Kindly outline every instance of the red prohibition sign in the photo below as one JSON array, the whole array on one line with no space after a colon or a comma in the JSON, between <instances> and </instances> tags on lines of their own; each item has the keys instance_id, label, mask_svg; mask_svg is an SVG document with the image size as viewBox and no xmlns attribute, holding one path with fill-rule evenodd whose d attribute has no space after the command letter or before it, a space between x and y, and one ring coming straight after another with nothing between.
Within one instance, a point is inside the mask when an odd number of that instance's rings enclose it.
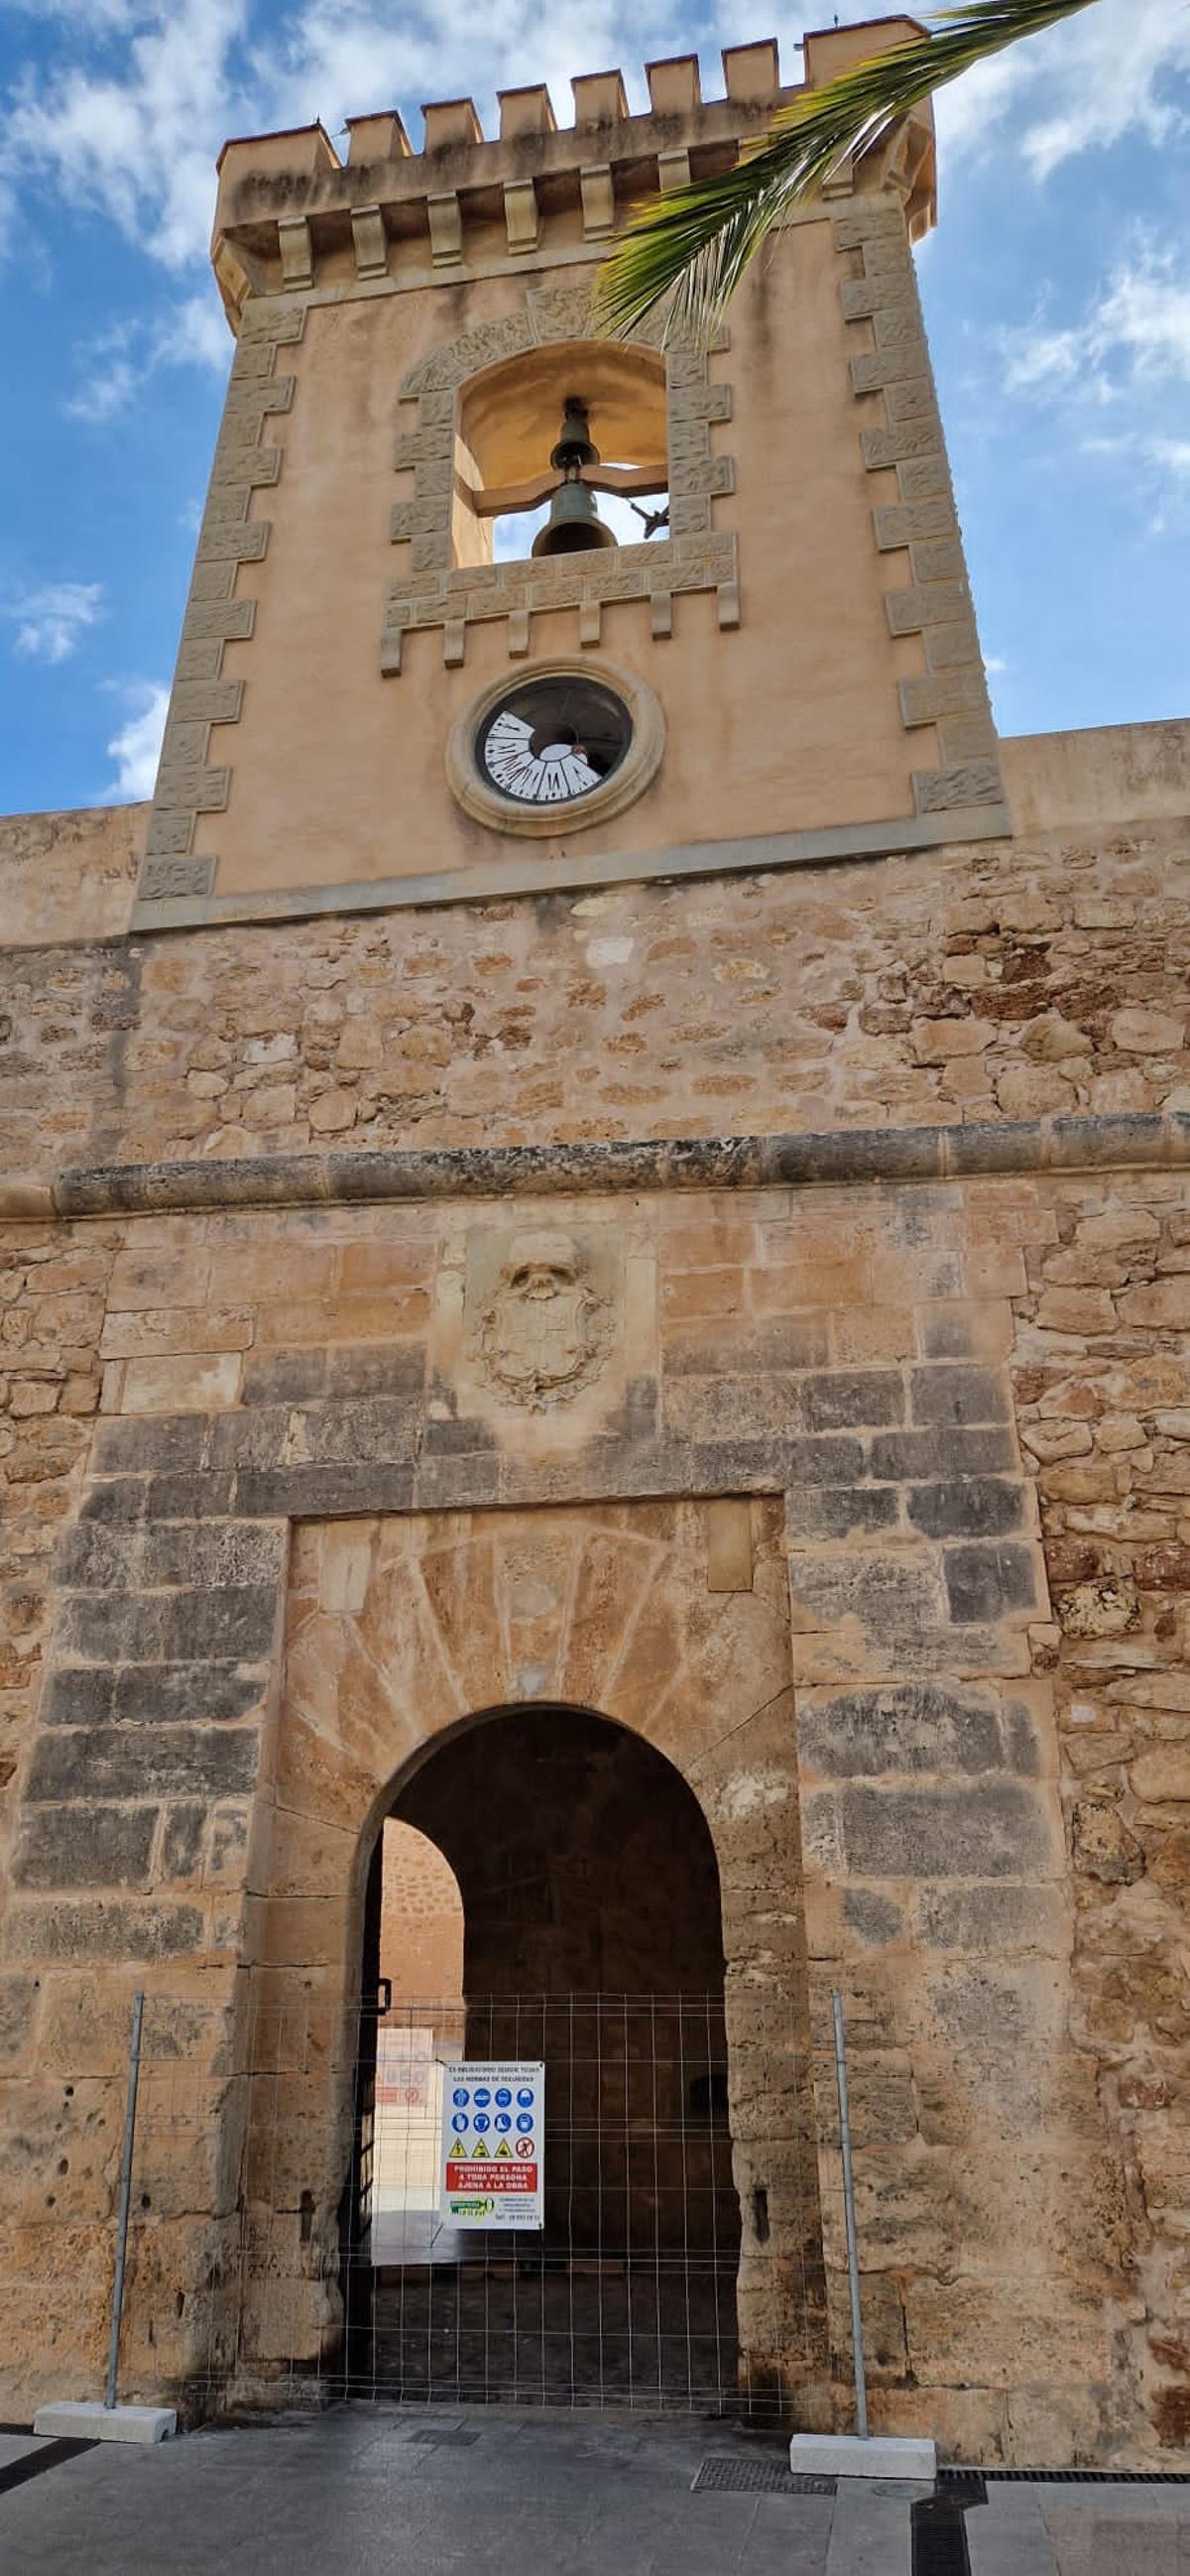
<instances>
[{"instance_id":1,"label":"red prohibition sign","mask_svg":"<svg viewBox=\"0 0 1190 2576\"><path fill-rule=\"evenodd\" d=\"M521 2138L516 2141L516 2155L522 2159L530 2159L535 2153L534 2141L530 2138Z\"/></svg>"}]
</instances>

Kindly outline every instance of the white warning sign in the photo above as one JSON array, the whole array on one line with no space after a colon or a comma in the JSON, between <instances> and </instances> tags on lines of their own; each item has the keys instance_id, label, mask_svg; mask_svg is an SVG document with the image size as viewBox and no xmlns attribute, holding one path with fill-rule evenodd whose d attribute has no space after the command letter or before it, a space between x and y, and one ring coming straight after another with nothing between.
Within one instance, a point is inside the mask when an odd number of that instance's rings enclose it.
<instances>
[{"instance_id":1,"label":"white warning sign","mask_svg":"<svg viewBox=\"0 0 1190 2576\"><path fill-rule=\"evenodd\" d=\"M444 2066L440 2206L442 2219L457 2227L540 2229L544 2222L544 2120L545 2068L541 2062L471 2061Z\"/></svg>"}]
</instances>

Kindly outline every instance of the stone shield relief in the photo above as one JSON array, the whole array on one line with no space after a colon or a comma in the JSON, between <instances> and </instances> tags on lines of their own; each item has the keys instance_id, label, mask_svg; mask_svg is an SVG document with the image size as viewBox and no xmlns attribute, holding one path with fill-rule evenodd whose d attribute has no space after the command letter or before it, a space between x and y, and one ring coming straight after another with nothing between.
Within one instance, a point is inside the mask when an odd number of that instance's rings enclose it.
<instances>
[{"instance_id":1,"label":"stone shield relief","mask_svg":"<svg viewBox=\"0 0 1190 2576\"><path fill-rule=\"evenodd\" d=\"M576 1231L561 1225L525 1225L471 1238L468 1249L465 1307L465 1353L470 1374L503 1406L540 1415L566 1408L602 1375L618 1334L622 1304L619 1244L605 1232Z\"/></svg>"}]
</instances>

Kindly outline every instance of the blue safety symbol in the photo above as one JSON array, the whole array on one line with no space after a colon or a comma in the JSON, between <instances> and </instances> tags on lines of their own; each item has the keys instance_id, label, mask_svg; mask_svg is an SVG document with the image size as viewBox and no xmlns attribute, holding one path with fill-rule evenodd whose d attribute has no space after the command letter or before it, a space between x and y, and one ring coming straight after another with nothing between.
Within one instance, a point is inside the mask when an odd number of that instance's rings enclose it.
<instances>
[{"instance_id":1,"label":"blue safety symbol","mask_svg":"<svg viewBox=\"0 0 1190 2576\"><path fill-rule=\"evenodd\" d=\"M495 2100L498 2106L503 2107L510 2105L512 2098L511 2090L506 2086L500 2086L495 2093Z\"/></svg>"},{"instance_id":2,"label":"blue safety symbol","mask_svg":"<svg viewBox=\"0 0 1190 2576\"><path fill-rule=\"evenodd\" d=\"M476 2105L486 2109L490 2103L491 2099L490 2090L485 2086L476 2087L474 2099Z\"/></svg>"},{"instance_id":3,"label":"blue safety symbol","mask_svg":"<svg viewBox=\"0 0 1190 2576\"><path fill-rule=\"evenodd\" d=\"M527 2087L521 2087L517 2093L517 2102L523 2108L531 2108L534 2098L532 2089Z\"/></svg>"},{"instance_id":4,"label":"blue safety symbol","mask_svg":"<svg viewBox=\"0 0 1190 2576\"><path fill-rule=\"evenodd\" d=\"M488 2131L491 2125L490 2115L483 2112L478 2112L474 2115L473 2126L477 2133L484 2133Z\"/></svg>"},{"instance_id":5,"label":"blue safety symbol","mask_svg":"<svg viewBox=\"0 0 1190 2576\"><path fill-rule=\"evenodd\" d=\"M531 2132L533 2125L532 2116L526 2112L518 2115L516 2124L518 2132L525 2134Z\"/></svg>"},{"instance_id":6,"label":"blue safety symbol","mask_svg":"<svg viewBox=\"0 0 1190 2576\"><path fill-rule=\"evenodd\" d=\"M467 2114L461 2112L457 2112L452 2116L451 2129L457 2134L465 2133L468 2126Z\"/></svg>"},{"instance_id":7,"label":"blue safety symbol","mask_svg":"<svg viewBox=\"0 0 1190 2576\"><path fill-rule=\"evenodd\" d=\"M455 2105L461 2107L466 2106L470 2097L468 2091L464 2088L458 2088L453 2091L452 2098Z\"/></svg>"},{"instance_id":8,"label":"blue safety symbol","mask_svg":"<svg viewBox=\"0 0 1190 2576\"><path fill-rule=\"evenodd\" d=\"M495 2118L495 2127L498 2132L508 2132L511 2127L511 2115L507 2112L498 2112Z\"/></svg>"}]
</instances>

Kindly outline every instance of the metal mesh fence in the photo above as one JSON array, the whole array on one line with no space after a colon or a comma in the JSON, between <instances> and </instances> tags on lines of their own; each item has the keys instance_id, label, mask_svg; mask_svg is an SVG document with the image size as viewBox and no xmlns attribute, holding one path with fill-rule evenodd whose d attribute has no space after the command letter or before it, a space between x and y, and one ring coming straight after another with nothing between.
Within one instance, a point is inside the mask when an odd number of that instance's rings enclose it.
<instances>
[{"instance_id":1,"label":"metal mesh fence","mask_svg":"<svg viewBox=\"0 0 1190 2576\"><path fill-rule=\"evenodd\" d=\"M829 2033L814 2051L781 1997L702 1995L525 1995L405 2000L349 2016L313 1983L277 1979L216 2005L149 1994L145 2008L119 2394L178 2394L193 2414L368 2396L415 2402L610 2405L821 2420L850 2364ZM444 2194L443 2138L449 2135L448 2067L462 2061L541 2065L545 2071L543 2225L533 2231L454 2221ZM124 2067L91 2076L94 2115L114 2152L123 2112Z\"/></svg>"}]
</instances>

